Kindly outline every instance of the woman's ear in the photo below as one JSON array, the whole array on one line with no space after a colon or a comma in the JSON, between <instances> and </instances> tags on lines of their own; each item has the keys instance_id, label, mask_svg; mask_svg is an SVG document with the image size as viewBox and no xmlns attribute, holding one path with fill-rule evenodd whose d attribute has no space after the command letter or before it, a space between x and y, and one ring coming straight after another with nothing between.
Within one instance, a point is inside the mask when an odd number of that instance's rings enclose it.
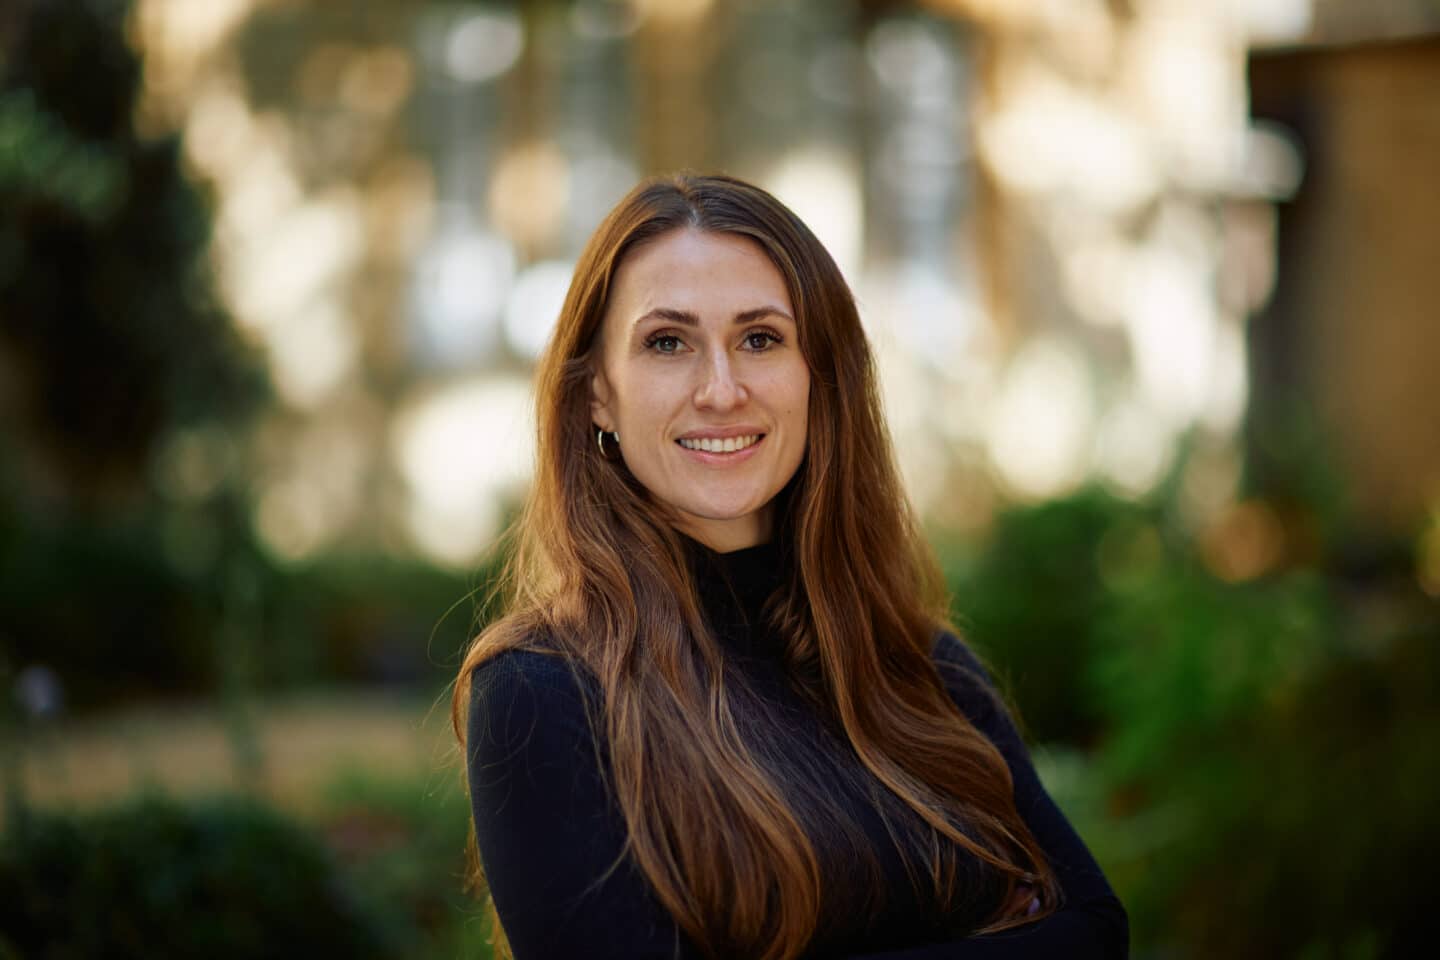
<instances>
[{"instance_id":1,"label":"woman's ear","mask_svg":"<svg viewBox=\"0 0 1440 960\"><path fill-rule=\"evenodd\" d=\"M615 419L610 408L612 392L602 369L595 368L592 374L591 383L591 401L592 421L604 431L612 433L615 429Z\"/></svg>"}]
</instances>

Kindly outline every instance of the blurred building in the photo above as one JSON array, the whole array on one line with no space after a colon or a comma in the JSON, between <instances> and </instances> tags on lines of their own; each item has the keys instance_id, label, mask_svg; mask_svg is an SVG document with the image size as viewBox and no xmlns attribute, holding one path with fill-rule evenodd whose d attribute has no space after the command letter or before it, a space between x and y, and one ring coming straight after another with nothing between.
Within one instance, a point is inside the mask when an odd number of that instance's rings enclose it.
<instances>
[{"instance_id":1,"label":"blurred building","mask_svg":"<svg viewBox=\"0 0 1440 960\"><path fill-rule=\"evenodd\" d=\"M1385 532L1409 533L1440 501L1440 394L1433 379L1440 356L1440 271L1436 270L1440 226L1440 5L1429 3L1329 4L1320 4L1314 26L1301 41L1256 49L1248 65L1254 116L1291 132L1307 161L1303 184L1278 217L1279 277L1274 302L1253 322L1253 367L1257 371L1256 424L1281 425L1299 408L1313 411L1360 517ZM1260 449L1256 457L1285 455Z\"/></svg>"},{"instance_id":2,"label":"blurred building","mask_svg":"<svg viewBox=\"0 0 1440 960\"><path fill-rule=\"evenodd\" d=\"M1240 428L1251 391L1246 324L1274 286L1275 208L1301 185L1302 157L1290 132L1250 122L1245 74L1251 49L1304 42L1327 20L1310 0L1074 0L1040 3L1023 0L601 0L371 4L353 0L140 0L133 26L147 63L147 124L184 129L188 161L217 197L215 261L238 324L265 349L282 402L254 437L256 525L279 556L297 559L331 547L378 546L465 566L489 543L525 487L531 446L529 371L548 334L580 246L601 215L643 173L682 167L725 170L766 184L814 227L851 280L880 357L889 414L911 490L931 519L960 528L982 528L998 501L1050 497L1096 477L1128 495L1142 495L1165 477L1187 445L1186 499L1198 524L1232 499L1240 476Z\"/></svg>"}]
</instances>

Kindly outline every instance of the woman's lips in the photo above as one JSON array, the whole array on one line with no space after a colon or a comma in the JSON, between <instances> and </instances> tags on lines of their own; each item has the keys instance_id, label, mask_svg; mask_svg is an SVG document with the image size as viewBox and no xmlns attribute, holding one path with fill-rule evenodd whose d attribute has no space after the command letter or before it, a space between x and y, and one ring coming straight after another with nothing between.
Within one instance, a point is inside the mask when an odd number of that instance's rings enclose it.
<instances>
[{"instance_id":1,"label":"woman's lips","mask_svg":"<svg viewBox=\"0 0 1440 960\"><path fill-rule=\"evenodd\" d=\"M677 442L683 447L714 453L732 453L742 450L759 441L763 435L759 430L751 433L709 437L680 437Z\"/></svg>"},{"instance_id":2,"label":"woman's lips","mask_svg":"<svg viewBox=\"0 0 1440 960\"><path fill-rule=\"evenodd\" d=\"M763 444L766 438L767 434L759 434L755 442L741 449L729 452L715 452L685 447L677 438L676 445L685 455L701 463L712 465L728 465L740 463L751 458Z\"/></svg>"}]
</instances>

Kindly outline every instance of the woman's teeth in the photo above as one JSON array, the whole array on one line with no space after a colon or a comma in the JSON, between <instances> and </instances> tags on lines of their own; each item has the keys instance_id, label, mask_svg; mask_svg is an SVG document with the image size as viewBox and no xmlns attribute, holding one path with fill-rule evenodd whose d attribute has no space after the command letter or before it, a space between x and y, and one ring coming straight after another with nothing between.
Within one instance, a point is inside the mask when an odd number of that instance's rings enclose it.
<instances>
[{"instance_id":1,"label":"woman's teeth","mask_svg":"<svg viewBox=\"0 0 1440 960\"><path fill-rule=\"evenodd\" d=\"M678 442L684 447L688 449L714 453L727 453L742 450L754 444L761 438L760 434L720 439L700 438L681 438Z\"/></svg>"}]
</instances>

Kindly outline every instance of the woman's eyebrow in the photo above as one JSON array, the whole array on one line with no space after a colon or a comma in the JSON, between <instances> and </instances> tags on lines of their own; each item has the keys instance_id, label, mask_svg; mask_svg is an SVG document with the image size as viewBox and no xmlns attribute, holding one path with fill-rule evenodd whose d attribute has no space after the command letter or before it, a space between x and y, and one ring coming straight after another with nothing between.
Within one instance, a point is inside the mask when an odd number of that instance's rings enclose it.
<instances>
[{"instance_id":1,"label":"woman's eyebrow","mask_svg":"<svg viewBox=\"0 0 1440 960\"><path fill-rule=\"evenodd\" d=\"M691 311L664 307L656 307L637 317L636 325L649 320L662 320L686 326L698 326L700 322L698 315ZM766 305L745 310L736 314L733 323L738 324L748 323L765 317L776 316L794 322L793 317L786 311L777 306Z\"/></svg>"}]
</instances>

